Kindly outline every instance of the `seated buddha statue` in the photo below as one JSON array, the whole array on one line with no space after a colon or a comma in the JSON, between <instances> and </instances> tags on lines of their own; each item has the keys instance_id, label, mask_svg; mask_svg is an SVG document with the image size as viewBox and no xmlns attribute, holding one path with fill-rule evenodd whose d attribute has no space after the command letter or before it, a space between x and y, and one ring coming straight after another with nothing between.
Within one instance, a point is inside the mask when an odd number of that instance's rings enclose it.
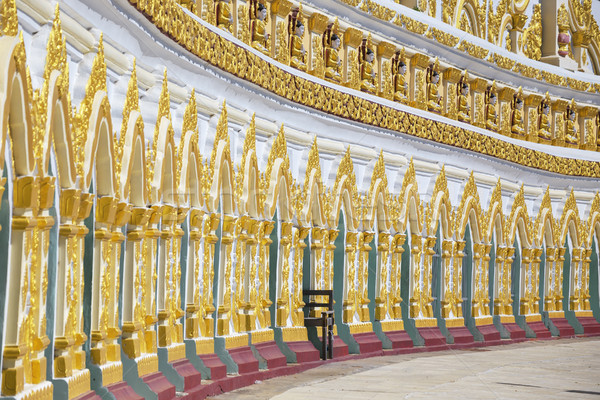
<instances>
[{"instance_id":1,"label":"seated buddha statue","mask_svg":"<svg viewBox=\"0 0 600 400\"><path fill-rule=\"evenodd\" d=\"M342 81L341 68L341 60L339 56L338 50L341 44L341 40L337 34L333 33L330 38L330 44L326 43L326 47L324 52L325 64L325 77L330 80L339 83Z\"/></svg>"},{"instance_id":2,"label":"seated buddha statue","mask_svg":"<svg viewBox=\"0 0 600 400\"><path fill-rule=\"evenodd\" d=\"M439 81L440 79L439 72L431 67L428 74L429 78L427 84L427 101L428 110L434 112L441 113L442 108L441 103L441 97L439 94Z\"/></svg>"},{"instance_id":3,"label":"seated buddha statue","mask_svg":"<svg viewBox=\"0 0 600 400\"><path fill-rule=\"evenodd\" d=\"M462 82L458 84L458 120L465 122L471 122L470 115L470 107L468 99L469 88L467 83L461 79Z\"/></svg>"},{"instance_id":4,"label":"seated buddha statue","mask_svg":"<svg viewBox=\"0 0 600 400\"><path fill-rule=\"evenodd\" d=\"M493 92L491 86L486 93L486 128L489 130L496 131L498 130L497 117L496 106L497 100L497 96L495 92Z\"/></svg>"},{"instance_id":5,"label":"seated buddha statue","mask_svg":"<svg viewBox=\"0 0 600 400\"><path fill-rule=\"evenodd\" d=\"M523 125L523 100L515 94L513 102L513 107L511 121L511 133L516 135L521 136L525 135L525 131Z\"/></svg>"},{"instance_id":6,"label":"seated buddha statue","mask_svg":"<svg viewBox=\"0 0 600 400\"><path fill-rule=\"evenodd\" d=\"M405 75L407 70L407 67L400 52L401 51L397 51L392 59L392 70L393 80L394 96L394 100L406 104L408 101L408 85L406 81Z\"/></svg>"},{"instance_id":7,"label":"seated buddha statue","mask_svg":"<svg viewBox=\"0 0 600 400\"><path fill-rule=\"evenodd\" d=\"M266 31L266 27L267 9L262 3L258 3L256 7L256 11L251 23L251 39L252 47L258 50L267 55L269 54L268 45L269 34Z\"/></svg>"},{"instance_id":8,"label":"seated buddha statue","mask_svg":"<svg viewBox=\"0 0 600 400\"><path fill-rule=\"evenodd\" d=\"M305 50L303 45L304 25L301 20L297 17L294 24L294 31L292 35L290 35L290 65L302 71L306 71L307 67L305 61Z\"/></svg>"},{"instance_id":9,"label":"seated buddha statue","mask_svg":"<svg viewBox=\"0 0 600 400\"><path fill-rule=\"evenodd\" d=\"M552 137L549 114L550 116L550 107L547 101L543 101L540 105L539 109L538 126L538 137L543 140L550 141Z\"/></svg>"},{"instance_id":10,"label":"seated buddha statue","mask_svg":"<svg viewBox=\"0 0 600 400\"><path fill-rule=\"evenodd\" d=\"M565 143L573 145L579 145L579 140L577 127L575 121L576 115L575 111L572 107L568 107L566 112L565 121Z\"/></svg>"},{"instance_id":11,"label":"seated buddha statue","mask_svg":"<svg viewBox=\"0 0 600 400\"><path fill-rule=\"evenodd\" d=\"M374 53L371 49L367 49L365 56L360 65L361 90L370 93L377 93L376 78L376 74L373 67Z\"/></svg>"},{"instance_id":12,"label":"seated buddha statue","mask_svg":"<svg viewBox=\"0 0 600 400\"><path fill-rule=\"evenodd\" d=\"M229 0L219 0L216 5L216 15L217 27L218 27L231 33L232 29L233 20L229 2Z\"/></svg>"}]
</instances>

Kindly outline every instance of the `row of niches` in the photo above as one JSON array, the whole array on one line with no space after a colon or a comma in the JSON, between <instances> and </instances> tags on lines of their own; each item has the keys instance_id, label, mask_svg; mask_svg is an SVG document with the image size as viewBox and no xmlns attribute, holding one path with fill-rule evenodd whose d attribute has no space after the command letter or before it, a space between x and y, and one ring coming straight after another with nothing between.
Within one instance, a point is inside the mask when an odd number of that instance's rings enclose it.
<instances>
[{"instance_id":1,"label":"row of niches","mask_svg":"<svg viewBox=\"0 0 600 400\"><path fill-rule=\"evenodd\" d=\"M198 4L191 2L185 4L203 19L232 34L255 49L285 64L333 83L438 114L508 136L534 142L591 150L598 149L600 122L600 111L597 107L585 104L579 105L573 100L523 90L477 76L409 49L400 47L313 10L284 1L269 2L257 0L223 0L215 2L209 0Z\"/></svg>"}]
</instances>

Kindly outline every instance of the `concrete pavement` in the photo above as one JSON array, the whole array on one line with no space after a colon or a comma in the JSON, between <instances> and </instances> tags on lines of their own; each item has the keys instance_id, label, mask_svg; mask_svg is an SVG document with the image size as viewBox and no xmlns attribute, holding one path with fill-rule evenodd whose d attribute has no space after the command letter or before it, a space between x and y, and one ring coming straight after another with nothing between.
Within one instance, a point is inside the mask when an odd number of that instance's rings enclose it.
<instances>
[{"instance_id":1,"label":"concrete pavement","mask_svg":"<svg viewBox=\"0 0 600 400\"><path fill-rule=\"evenodd\" d=\"M218 396L217 400L275 399L279 400L332 399L498 399L600 399L600 338L577 338L528 342L503 346L379 357L330 363L299 374L273 379Z\"/></svg>"}]
</instances>

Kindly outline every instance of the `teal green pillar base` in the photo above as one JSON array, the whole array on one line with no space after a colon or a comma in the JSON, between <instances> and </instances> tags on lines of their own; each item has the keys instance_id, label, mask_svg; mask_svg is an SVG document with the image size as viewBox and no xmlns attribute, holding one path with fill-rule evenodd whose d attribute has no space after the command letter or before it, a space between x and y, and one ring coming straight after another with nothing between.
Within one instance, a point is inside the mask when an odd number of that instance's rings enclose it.
<instances>
[{"instance_id":1,"label":"teal green pillar base","mask_svg":"<svg viewBox=\"0 0 600 400\"><path fill-rule=\"evenodd\" d=\"M545 311L541 312L542 318L542 322L543 320L545 326L550 330L552 337L556 337L560 336L560 333L558 329L554 324L549 316L549 313Z\"/></svg>"},{"instance_id":2,"label":"teal green pillar base","mask_svg":"<svg viewBox=\"0 0 600 400\"><path fill-rule=\"evenodd\" d=\"M185 384L184 379L167 360L168 360L168 348L162 347L158 347L157 349L159 364L159 371L167 378L169 382L175 386L177 391L184 391Z\"/></svg>"},{"instance_id":3,"label":"teal green pillar base","mask_svg":"<svg viewBox=\"0 0 600 400\"><path fill-rule=\"evenodd\" d=\"M184 339L184 341L186 348L186 357L192 364L201 374L203 379L210 379L211 371L204 363L200 358L197 353L196 343L194 340Z\"/></svg>"},{"instance_id":4,"label":"teal green pillar base","mask_svg":"<svg viewBox=\"0 0 600 400\"><path fill-rule=\"evenodd\" d=\"M217 355L226 366L228 374L235 374L239 373L238 365L235 362L226 348L226 341L225 337L220 336L216 336L214 340L215 352Z\"/></svg>"},{"instance_id":5,"label":"teal green pillar base","mask_svg":"<svg viewBox=\"0 0 600 400\"><path fill-rule=\"evenodd\" d=\"M454 344L454 339L452 335L450 333L446 325L446 322L444 318L437 316L439 317L436 317L437 321L437 325L440 330L440 331L445 338L446 336L446 340L447 344Z\"/></svg>"},{"instance_id":6,"label":"teal green pillar base","mask_svg":"<svg viewBox=\"0 0 600 400\"><path fill-rule=\"evenodd\" d=\"M392 345L391 341L390 341L382 330L381 323L380 321L375 321L372 323L373 329L373 330L377 336L382 342L382 345L383 349L391 349L391 345Z\"/></svg>"},{"instance_id":7,"label":"teal green pillar base","mask_svg":"<svg viewBox=\"0 0 600 400\"><path fill-rule=\"evenodd\" d=\"M392 343L382 329L381 322L379 321L373 321L372 325L374 333L376 334L379 340L381 340L383 349L392 349Z\"/></svg>"},{"instance_id":8,"label":"teal green pillar base","mask_svg":"<svg viewBox=\"0 0 600 400\"><path fill-rule=\"evenodd\" d=\"M474 338L474 341L479 342L484 342L484 338L483 336L477 327L476 323L474 318L470 317L466 317L465 319L464 317L465 325Z\"/></svg>"},{"instance_id":9,"label":"teal green pillar base","mask_svg":"<svg viewBox=\"0 0 600 400\"><path fill-rule=\"evenodd\" d=\"M130 358L121 350L121 358L123 365L123 378L126 383L133 388L136 393L148 400L158 400L158 395L153 391L151 389L148 384L143 381L139 374L138 364L136 360ZM56 383L54 383L55 387L55 399L56 397ZM68 398L67 396L62 398Z\"/></svg>"},{"instance_id":10,"label":"teal green pillar base","mask_svg":"<svg viewBox=\"0 0 600 400\"><path fill-rule=\"evenodd\" d=\"M522 315L515 315L515 321L519 327L521 327L526 333L526 337L529 338L536 338L536 334L535 333L528 325L526 319L526 317Z\"/></svg>"},{"instance_id":11,"label":"teal green pillar base","mask_svg":"<svg viewBox=\"0 0 600 400\"><path fill-rule=\"evenodd\" d=\"M283 339L282 328L278 327L273 327L275 341L281 351L286 358L288 363L296 363L298 362L297 358L296 353L291 350L288 345ZM311 329L306 328L309 333ZM310 332L308 335L310 341ZM315 342L311 340L314 345ZM320 340L319 345L320 347Z\"/></svg>"},{"instance_id":12,"label":"teal green pillar base","mask_svg":"<svg viewBox=\"0 0 600 400\"><path fill-rule=\"evenodd\" d=\"M493 323L500 333L501 339L509 339L511 338L510 334L506 329L501 322L501 317L497 315L493 315Z\"/></svg>"},{"instance_id":13,"label":"teal green pillar base","mask_svg":"<svg viewBox=\"0 0 600 400\"><path fill-rule=\"evenodd\" d=\"M570 310L565 310L564 313L565 317L574 329L576 335L581 335L585 332L581 324L577 318L574 311Z\"/></svg>"},{"instance_id":14,"label":"teal green pillar base","mask_svg":"<svg viewBox=\"0 0 600 400\"><path fill-rule=\"evenodd\" d=\"M408 319L404 319L404 327L406 331L409 335L413 342L414 346L422 346L426 345L424 340L419 333L417 328L416 327L415 320L411 318L406 318Z\"/></svg>"}]
</instances>

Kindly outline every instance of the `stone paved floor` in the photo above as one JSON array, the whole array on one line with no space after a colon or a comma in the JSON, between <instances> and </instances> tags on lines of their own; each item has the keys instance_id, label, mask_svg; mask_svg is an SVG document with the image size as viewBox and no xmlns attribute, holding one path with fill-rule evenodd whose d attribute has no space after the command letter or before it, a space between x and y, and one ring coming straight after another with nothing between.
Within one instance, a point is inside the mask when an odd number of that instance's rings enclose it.
<instances>
[{"instance_id":1,"label":"stone paved floor","mask_svg":"<svg viewBox=\"0 0 600 400\"><path fill-rule=\"evenodd\" d=\"M600 338L578 338L530 342L485 348L378 357L327 364L296 375L272 379L219 396L214 400L285 399L367 399L371 400L390 399L591 399L600 400Z\"/></svg>"}]
</instances>

